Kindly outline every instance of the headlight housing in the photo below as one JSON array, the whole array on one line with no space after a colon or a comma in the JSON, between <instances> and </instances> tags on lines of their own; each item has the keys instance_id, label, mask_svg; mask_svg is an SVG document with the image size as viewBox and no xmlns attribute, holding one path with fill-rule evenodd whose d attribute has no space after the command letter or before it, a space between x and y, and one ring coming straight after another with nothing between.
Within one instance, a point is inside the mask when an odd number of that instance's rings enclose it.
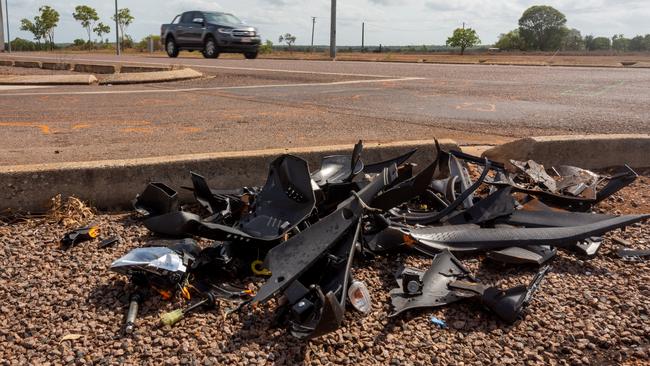
<instances>
[{"instance_id":1,"label":"headlight housing","mask_svg":"<svg viewBox=\"0 0 650 366\"><path fill-rule=\"evenodd\" d=\"M232 29L226 28L218 28L218 32L224 34L230 34L232 33Z\"/></svg>"}]
</instances>

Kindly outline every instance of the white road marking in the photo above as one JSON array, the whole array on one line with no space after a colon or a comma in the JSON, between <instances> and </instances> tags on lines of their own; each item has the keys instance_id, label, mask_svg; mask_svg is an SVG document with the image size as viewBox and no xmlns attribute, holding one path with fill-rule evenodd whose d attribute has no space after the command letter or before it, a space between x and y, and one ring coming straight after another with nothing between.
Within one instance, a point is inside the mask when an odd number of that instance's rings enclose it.
<instances>
[{"instance_id":1,"label":"white road marking","mask_svg":"<svg viewBox=\"0 0 650 366\"><path fill-rule=\"evenodd\" d=\"M191 67L217 69L254 71L275 72L301 74L325 75L342 76L370 77L377 78L391 78L396 76L386 75L367 74L345 73L312 71L260 68L225 66L205 65L197 63L180 63L181 65ZM121 60L89 59L70 57L66 57L66 55L62 55L59 57L37 56L18 55L11 55L11 58L39 59L52 60L64 62L79 62L77 61L88 62L117 63L122 64L147 65L155 66L170 65L170 64L162 62L146 62Z\"/></svg>"},{"instance_id":2,"label":"white road marking","mask_svg":"<svg viewBox=\"0 0 650 366\"><path fill-rule=\"evenodd\" d=\"M18 90L29 89L44 88L48 88L51 86L45 86L25 85L0 85L0 91L5 90Z\"/></svg>"},{"instance_id":3,"label":"white road marking","mask_svg":"<svg viewBox=\"0 0 650 366\"><path fill-rule=\"evenodd\" d=\"M356 80L335 82L319 83L283 84L258 85L219 87L196 88L174 89L160 89L154 88L146 89L124 90L83 91L40 92L29 93L31 92L21 93L0 93L0 97L13 96L33 96L56 95L94 95L117 94L131 94L154 93L171 93L186 92L220 90L258 89L271 88L311 87L316 86L330 86L345 85L364 84L421 80L425 78L407 77L409 78L380 79L366 80Z\"/></svg>"}]
</instances>

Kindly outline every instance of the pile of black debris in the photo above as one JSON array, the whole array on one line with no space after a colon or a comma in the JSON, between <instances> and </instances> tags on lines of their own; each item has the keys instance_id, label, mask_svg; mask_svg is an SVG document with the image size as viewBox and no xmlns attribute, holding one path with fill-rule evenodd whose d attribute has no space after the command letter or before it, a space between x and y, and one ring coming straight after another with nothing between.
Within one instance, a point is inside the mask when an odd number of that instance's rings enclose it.
<instances>
[{"instance_id":1,"label":"pile of black debris","mask_svg":"<svg viewBox=\"0 0 650 366\"><path fill-rule=\"evenodd\" d=\"M177 192L161 182L151 183L134 201L134 207L143 216L143 224L156 235L174 238L163 245L135 249L113 263L111 269L129 277L134 285L126 326L127 331L133 330L139 303L151 293L190 298L190 292L199 293L199 299L186 308L164 315L160 320L165 324L173 324L191 311L204 306L216 306L220 300L236 302L233 312L251 304L277 299L276 324L286 328L297 338L312 338L334 331L341 325L347 305L367 314L372 308L366 284L351 278L353 260L408 251L431 257L431 268L424 270L404 267L396 276L397 286L390 293L394 317L409 309L440 306L467 299L478 301L506 323L516 322L551 268L547 264L559 250L571 250L587 257L596 255L605 233L647 219L650 215L615 216L591 213L592 206L633 182L638 176L627 166L620 173L608 176L569 166L546 168L536 163L512 161L507 165L455 151L442 151L436 141L438 153L433 162L415 174L415 165L407 162L415 150L386 161L365 164L361 158L363 148L360 141L350 154L323 158L319 170L311 173L306 160L290 155L280 156L270 164L267 182L261 187L247 187L231 190L213 190L201 175L191 172L192 190L202 214L190 212L181 207ZM509 264L530 264L540 266L540 270L530 283L507 289L485 286L452 254L459 252L483 253L488 259ZM265 281L256 292L231 283L253 276L264 277ZM195 241L196 237L210 239L214 243L202 249Z\"/></svg>"}]
</instances>

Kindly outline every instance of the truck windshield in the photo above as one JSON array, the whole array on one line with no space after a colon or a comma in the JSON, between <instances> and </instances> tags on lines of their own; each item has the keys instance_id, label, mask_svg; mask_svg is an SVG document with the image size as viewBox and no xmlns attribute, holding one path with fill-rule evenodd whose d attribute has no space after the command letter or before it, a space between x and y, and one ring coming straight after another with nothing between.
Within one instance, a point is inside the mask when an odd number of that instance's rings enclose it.
<instances>
[{"instance_id":1,"label":"truck windshield","mask_svg":"<svg viewBox=\"0 0 650 366\"><path fill-rule=\"evenodd\" d=\"M221 25L229 24L236 25L242 24L242 21L233 15L229 14L221 13L205 13L206 22L213 23Z\"/></svg>"}]
</instances>

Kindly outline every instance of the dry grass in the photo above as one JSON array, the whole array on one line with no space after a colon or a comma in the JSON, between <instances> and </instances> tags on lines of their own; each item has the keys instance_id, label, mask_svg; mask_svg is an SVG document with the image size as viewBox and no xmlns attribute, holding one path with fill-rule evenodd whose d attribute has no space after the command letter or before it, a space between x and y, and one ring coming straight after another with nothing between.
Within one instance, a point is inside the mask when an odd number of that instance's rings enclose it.
<instances>
[{"instance_id":1,"label":"dry grass","mask_svg":"<svg viewBox=\"0 0 650 366\"><path fill-rule=\"evenodd\" d=\"M63 200L60 194L51 199L51 206L45 218L48 222L61 225L67 229L76 228L87 225L89 221L95 217L96 211L78 198L71 196Z\"/></svg>"}]
</instances>

